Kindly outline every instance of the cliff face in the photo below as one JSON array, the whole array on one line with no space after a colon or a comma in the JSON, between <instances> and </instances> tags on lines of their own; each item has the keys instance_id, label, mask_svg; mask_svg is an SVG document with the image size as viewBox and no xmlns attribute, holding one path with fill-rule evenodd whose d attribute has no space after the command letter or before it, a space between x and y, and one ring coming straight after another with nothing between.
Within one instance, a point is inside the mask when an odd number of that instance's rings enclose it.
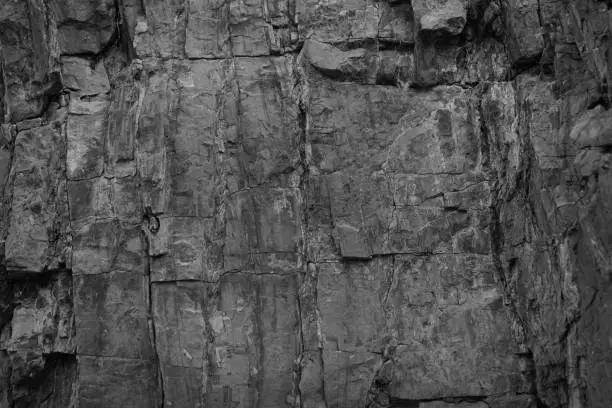
<instances>
[{"instance_id":1,"label":"cliff face","mask_svg":"<svg viewBox=\"0 0 612 408\"><path fill-rule=\"evenodd\" d=\"M267 407L562 408L609 407L612 372L612 227L612 114L610 108L612 3L593 0L229 0L5 0L0 3L0 330L0 408L130 407Z\"/></svg>"}]
</instances>

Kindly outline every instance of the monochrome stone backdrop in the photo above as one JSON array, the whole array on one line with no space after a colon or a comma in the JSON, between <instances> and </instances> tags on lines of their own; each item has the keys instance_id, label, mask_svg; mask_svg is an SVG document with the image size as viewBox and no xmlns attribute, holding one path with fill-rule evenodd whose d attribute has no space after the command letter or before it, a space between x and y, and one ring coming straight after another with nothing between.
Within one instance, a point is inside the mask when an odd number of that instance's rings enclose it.
<instances>
[{"instance_id":1,"label":"monochrome stone backdrop","mask_svg":"<svg viewBox=\"0 0 612 408\"><path fill-rule=\"evenodd\" d=\"M280 408L609 408L612 397L612 114L612 3L605 0L0 0L0 408Z\"/></svg>"}]
</instances>

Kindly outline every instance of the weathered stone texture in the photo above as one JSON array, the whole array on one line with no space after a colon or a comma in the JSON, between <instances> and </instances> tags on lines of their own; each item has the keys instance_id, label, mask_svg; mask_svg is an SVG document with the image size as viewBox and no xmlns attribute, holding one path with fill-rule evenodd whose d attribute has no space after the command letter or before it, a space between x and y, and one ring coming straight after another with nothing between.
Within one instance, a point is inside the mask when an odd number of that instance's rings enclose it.
<instances>
[{"instance_id":1,"label":"weathered stone texture","mask_svg":"<svg viewBox=\"0 0 612 408\"><path fill-rule=\"evenodd\" d=\"M611 100L610 84L611 14L609 2L593 0L170 0L8 0L0 3L0 407L107 407L496 408L600 408L609 407L612 249Z\"/></svg>"}]
</instances>

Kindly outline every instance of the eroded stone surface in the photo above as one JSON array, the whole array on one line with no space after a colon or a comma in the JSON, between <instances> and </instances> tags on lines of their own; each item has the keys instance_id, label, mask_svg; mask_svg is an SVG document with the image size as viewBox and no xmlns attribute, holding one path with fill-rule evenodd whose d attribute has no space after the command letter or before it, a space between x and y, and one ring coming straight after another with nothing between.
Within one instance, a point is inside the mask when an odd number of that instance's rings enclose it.
<instances>
[{"instance_id":1,"label":"eroded stone surface","mask_svg":"<svg viewBox=\"0 0 612 408\"><path fill-rule=\"evenodd\" d=\"M418 0L378 2L371 0L172 0L12 1L0 6L0 407L224 407L511 408L603 408L609 406L610 214L610 124L610 13L606 2L567 0Z\"/></svg>"},{"instance_id":2,"label":"eroded stone surface","mask_svg":"<svg viewBox=\"0 0 612 408\"><path fill-rule=\"evenodd\" d=\"M47 269L57 268L58 264L67 262L66 242L67 214L68 206L66 190L66 181L63 175L65 170L65 141L62 135L64 128L60 121L55 121L48 125L30 129L17 133L14 143L10 180L6 188L7 195L10 199L11 210L7 219L8 229L4 249L7 269L13 274L24 275L43 272Z\"/></svg>"}]
</instances>

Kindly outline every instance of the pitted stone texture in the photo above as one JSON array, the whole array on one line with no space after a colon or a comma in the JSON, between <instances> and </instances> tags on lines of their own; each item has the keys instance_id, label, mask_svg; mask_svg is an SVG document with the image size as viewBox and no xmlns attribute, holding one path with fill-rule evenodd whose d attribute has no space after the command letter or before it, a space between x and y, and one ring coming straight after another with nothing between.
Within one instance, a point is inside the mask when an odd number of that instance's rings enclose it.
<instances>
[{"instance_id":1,"label":"pitted stone texture","mask_svg":"<svg viewBox=\"0 0 612 408\"><path fill-rule=\"evenodd\" d=\"M110 86L106 70L102 61L93 61L78 57L63 57L61 61L62 63L62 71L64 86L71 90L79 92L80 95L87 96L105 94L110 91Z\"/></svg>"}]
</instances>

